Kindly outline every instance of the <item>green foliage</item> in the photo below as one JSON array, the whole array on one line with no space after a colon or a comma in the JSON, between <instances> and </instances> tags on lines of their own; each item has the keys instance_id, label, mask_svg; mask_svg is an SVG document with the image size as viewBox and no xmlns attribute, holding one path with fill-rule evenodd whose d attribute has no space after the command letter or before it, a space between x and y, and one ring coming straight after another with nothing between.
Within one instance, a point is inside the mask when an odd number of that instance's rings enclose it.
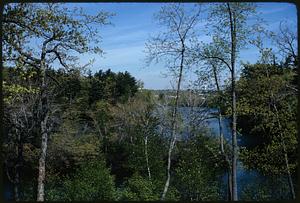
<instances>
[{"instance_id":1,"label":"green foliage","mask_svg":"<svg viewBox=\"0 0 300 203\"><path fill-rule=\"evenodd\" d=\"M139 201L137 200L146 201L159 201L161 196L162 189L164 185L164 181L152 180L150 181L149 179L142 176L137 173L134 173L129 179L125 181L124 185L120 188L118 201L119 200L129 201ZM169 191L167 195L165 200L174 201L179 200L180 195L178 191L175 187L171 186L170 185Z\"/></svg>"},{"instance_id":2,"label":"green foliage","mask_svg":"<svg viewBox=\"0 0 300 203\"><path fill-rule=\"evenodd\" d=\"M56 169L67 170L77 165L78 165L87 160L94 160L99 154L100 144L99 140L95 135L91 134L81 134L82 132L72 126L65 124L61 128L63 129L62 132L53 134L49 146L49 163L52 167Z\"/></svg>"},{"instance_id":3,"label":"green foliage","mask_svg":"<svg viewBox=\"0 0 300 203\"><path fill-rule=\"evenodd\" d=\"M114 178L110 174L110 170L106 166L104 161L100 159L96 161L83 163L79 169L72 175L66 177L60 181L55 180L55 183L52 183L52 188L50 183L49 188L46 188L46 199L49 201L84 201L107 200L115 200L116 196L116 192L114 184Z\"/></svg>"},{"instance_id":4,"label":"green foliage","mask_svg":"<svg viewBox=\"0 0 300 203\"><path fill-rule=\"evenodd\" d=\"M122 127L114 131L115 135L122 135L122 143L116 145L123 145L118 147L124 153L120 153L126 157L121 166L118 166L124 169L122 170L129 171L132 175L135 171L144 176L148 176L146 156L146 150L150 170L151 172L151 176L155 179L161 180L165 175L164 163L163 159L166 152L164 147L166 143L157 131L158 125L158 118L153 114L154 108L153 97L150 92L144 91L142 92L138 92L128 103L120 104L113 108L111 114L113 118L113 123L119 123ZM111 152L108 156L113 156Z\"/></svg>"},{"instance_id":5,"label":"green foliage","mask_svg":"<svg viewBox=\"0 0 300 203\"><path fill-rule=\"evenodd\" d=\"M147 201L155 201L159 200L159 194L155 194L155 186L152 182L136 173L125 183L125 184L124 188L121 193L121 196L119 200L131 200L138 201L136 200Z\"/></svg>"},{"instance_id":6,"label":"green foliage","mask_svg":"<svg viewBox=\"0 0 300 203\"><path fill-rule=\"evenodd\" d=\"M126 70L125 73L118 72L120 73L114 73L109 69L104 72L100 71L95 73L93 77L91 75L90 78L91 88L89 92L89 103L91 104L99 100L106 100L114 104L118 102L125 102L137 92L138 87L136 79L129 74Z\"/></svg>"},{"instance_id":7,"label":"green foliage","mask_svg":"<svg viewBox=\"0 0 300 203\"><path fill-rule=\"evenodd\" d=\"M4 120L5 132L3 150L7 172L14 176L20 170L20 182L21 200L35 200L37 167L40 153L40 125L42 110L49 110L49 134L46 164L46 201L140 200L145 201L159 200L165 184L168 137L162 136L168 133L169 119L167 113L164 118L157 116L158 102L166 106L174 105L174 91L157 91L158 99L150 91L139 89L140 84L128 71L115 73L110 70L104 71L100 70L94 74L83 75L85 67L78 67L78 55L86 53L103 53L97 45L100 39L97 32L98 25L107 25L112 14L101 11L95 16L86 15L79 9L72 10L61 4L22 4L5 4L3 15L3 72ZM282 141L286 143L290 170L294 176L298 165L297 161L296 110L297 103L296 72L296 57L288 55L283 65L255 64L246 64L237 85L237 105L239 125L246 135L263 140L253 148L242 149L240 157L246 167L256 169L264 174L273 175L271 179L250 182L243 190L241 200L256 200L289 199L289 190L285 174L286 170L283 154ZM199 133L195 123L190 132L196 134L191 139L177 142L172 155L171 180L166 200L221 200L222 177L225 167L223 158L219 152L219 143L207 133ZM202 46L194 37L194 32L185 32L193 28L200 14L200 10L194 15L185 15L183 7L173 4L171 8L177 8L178 13L167 13L167 6L162 9L158 18L161 23L167 25L170 35L164 35L169 39L155 38L147 46L150 62L155 59L165 61L171 72L177 75L176 67L178 56L186 50L183 63L191 68L196 57L190 52L195 44ZM209 23L213 24L213 43L204 47L203 58L211 56L221 57L227 63L230 59L230 37L228 16L223 16L228 10L227 4L217 4L210 13ZM255 25L247 26L247 18L255 13L255 6L250 3L229 3L235 17L236 55L243 49L250 39L249 34L257 31ZM216 105L222 109L224 114L230 114L230 85L225 91L214 94L210 92L206 104L210 107ZM193 100L194 104L203 103L196 91L180 91L180 105L187 105L188 99ZM186 33L186 46L180 52L173 37L180 32ZM178 28L163 17L167 14L173 19L174 15L180 14L183 20ZM40 110L40 97L45 90L48 94L49 108ZM216 73L220 74L226 66L208 59L205 65L214 65ZM46 67L43 67L39 47L44 46ZM211 75L211 71L204 74L202 79L208 81ZM178 122L177 128L180 134L184 124ZM42 90L41 81L45 79L46 88ZM53 70L58 63L64 68ZM188 19L194 19L191 24L186 24ZM174 48L175 52L164 52ZM32 41L38 42L38 46L33 45Z\"/></svg>"},{"instance_id":8,"label":"green foliage","mask_svg":"<svg viewBox=\"0 0 300 203\"><path fill-rule=\"evenodd\" d=\"M62 4L28 4L24 3L16 4L11 4L4 5L3 20L3 29L6 30L3 42L6 52L4 59L8 62L13 63L17 66L21 66L25 64L31 64L35 67L41 68L39 63L40 55L39 51L32 51L38 48L33 46L31 39L33 39L41 45L47 45L47 54L58 56L53 60L47 60L48 65L56 61L66 68L67 66L72 67L76 66L74 62L78 60L78 56L74 55L74 51L80 54L89 52L94 53L102 53L102 50L98 46L99 39L98 30L98 25L100 26L109 24L109 21L112 16L111 13L100 11L94 16L86 14L77 8L70 9Z\"/></svg>"},{"instance_id":9,"label":"green foliage","mask_svg":"<svg viewBox=\"0 0 300 203\"><path fill-rule=\"evenodd\" d=\"M275 65L259 64L251 65L247 64L242 73L241 78L237 84L238 88L238 102L237 106L239 115L239 122L243 129L248 135L261 140L255 148L242 151L242 157L246 165L251 168L255 168L266 174L276 174L285 173L286 169L284 159L282 140L286 143L288 155L290 162L290 168L293 172L297 164L295 157L297 144L296 133L296 108L297 98L295 93L289 88L294 77L294 72L290 69Z\"/></svg>"},{"instance_id":10,"label":"green foliage","mask_svg":"<svg viewBox=\"0 0 300 203\"><path fill-rule=\"evenodd\" d=\"M30 80L34 81L37 73L34 69L24 67L23 69L19 68L5 68L4 71L4 79L2 84L3 86L3 93L4 97L3 100L5 105L9 106L9 107L21 102L22 104L22 99L26 97L28 97L28 95L35 95L39 93L39 88L31 84Z\"/></svg>"},{"instance_id":11,"label":"green foliage","mask_svg":"<svg viewBox=\"0 0 300 203\"><path fill-rule=\"evenodd\" d=\"M186 200L194 200L198 201L205 200L216 200L221 199L221 185L220 178L223 173L224 162L222 157L219 153L218 147L218 143L213 138L201 135L198 135L191 140L187 143L179 146L179 162L176 168L175 180L176 188L180 191L181 199Z\"/></svg>"},{"instance_id":12,"label":"green foliage","mask_svg":"<svg viewBox=\"0 0 300 203\"><path fill-rule=\"evenodd\" d=\"M246 185L243 189L241 193L240 199L243 201L258 201L265 200L263 201L278 200L285 200L289 199L290 193L289 186L285 183L287 182L287 178L283 176L270 176L267 178L254 178L254 180Z\"/></svg>"}]
</instances>

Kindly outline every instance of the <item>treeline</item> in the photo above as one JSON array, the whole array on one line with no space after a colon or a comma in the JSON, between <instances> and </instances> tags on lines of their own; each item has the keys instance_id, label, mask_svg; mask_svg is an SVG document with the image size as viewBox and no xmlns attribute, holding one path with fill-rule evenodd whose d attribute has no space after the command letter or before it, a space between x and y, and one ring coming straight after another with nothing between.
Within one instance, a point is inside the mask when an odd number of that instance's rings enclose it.
<instances>
[{"instance_id":1,"label":"treeline","mask_svg":"<svg viewBox=\"0 0 300 203\"><path fill-rule=\"evenodd\" d=\"M209 102L206 100L207 95L211 94L214 92L208 93L201 90L186 89L188 90L183 90L179 93L180 97L178 101L178 106L183 107L208 107ZM150 90L154 95L154 96L157 100L165 103L166 105L173 106L175 102L176 92L177 91L167 90Z\"/></svg>"}]
</instances>

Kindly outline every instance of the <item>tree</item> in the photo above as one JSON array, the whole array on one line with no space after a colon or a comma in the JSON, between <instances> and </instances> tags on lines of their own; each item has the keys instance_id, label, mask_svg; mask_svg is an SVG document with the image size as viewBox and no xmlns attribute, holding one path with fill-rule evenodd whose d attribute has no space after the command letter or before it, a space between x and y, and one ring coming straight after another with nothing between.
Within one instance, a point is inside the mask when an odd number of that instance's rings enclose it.
<instances>
[{"instance_id":1,"label":"tree","mask_svg":"<svg viewBox=\"0 0 300 203\"><path fill-rule=\"evenodd\" d=\"M209 60L213 59L221 62L230 71L231 91L231 106L232 128L232 142L231 173L232 177L231 192L232 192L231 196L232 200L238 200L237 191L237 184L236 180L237 170L237 157L238 153L237 138L236 139L237 134L236 119L237 121L236 106L236 60L241 49L247 45L250 33L259 30L256 24L251 26L247 25L247 19L251 14L255 13L255 6L251 3L219 3L217 4L213 4L209 14L209 23L212 27L213 41L213 50L206 48L202 48L203 44L196 45L196 56L193 58L198 58L201 60Z\"/></svg>"},{"instance_id":2,"label":"tree","mask_svg":"<svg viewBox=\"0 0 300 203\"><path fill-rule=\"evenodd\" d=\"M227 151L225 151L225 149L224 144L226 140L224 140L222 121L222 103L224 102L222 86L221 85L220 76L226 67L224 63L221 62L223 61L213 59L208 57L205 61L205 66L201 69L196 70L196 74L198 75L199 80L207 81L211 81L215 87L216 91L216 95L213 96L216 98L214 105L214 107L217 106L218 112L219 137L220 151L223 156L225 161L226 161L226 165L228 176L228 185L227 183L228 191L228 200L230 200L231 199L232 189L231 161ZM205 52L212 56L216 56L219 55L213 44L212 44L205 46Z\"/></svg>"},{"instance_id":3,"label":"tree","mask_svg":"<svg viewBox=\"0 0 300 203\"><path fill-rule=\"evenodd\" d=\"M281 22L280 21L279 29L279 33L271 33L273 34L272 38L275 44L279 50L279 53L283 55L284 58L288 58L293 65L296 66L298 63L298 52L296 46L297 48L297 40L298 42L297 34L295 31L291 30L287 23Z\"/></svg>"},{"instance_id":4,"label":"tree","mask_svg":"<svg viewBox=\"0 0 300 203\"><path fill-rule=\"evenodd\" d=\"M299 61L298 56L298 52L297 45L298 39L296 31L294 31L289 27L294 27L285 22L280 22L279 29L279 33L272 33L272 39L278 49L279 55L281 55L283 64L285 67L289 67L293 69L295 73L296 73L292 83L292 86L288 86L294 91L297 92L299 91L297 87L299 75L297 71L298 61ZM275 59L275 55L274 53L274 57Z\"/></svg>"},{"instance_id":5,"label":"tree","mask_svg":"<svg viewBox=\"0 0 300 203\"><path fill-rule=\"evenodd\" d=\"M142 175L147 177L150 182L157 180L160 180L165 176L161 175L163 164L163 157L164 149L162 144L164 144L163 139L156 130L159 124L158 119L154 112L155 110L155 106L151 92L143 91L136 94L134 98L131 98L129 102L125 104L118 104L116 108L114 109L112 114L116 123L119 123L119 129L117 131L119 138L123 140L123 144L128 152L128 166L133 173L137 172Z\"/></svg>"},{"instance_id":6,"label":"tree","mask_svg":"<svg viewBox=\"0 0 300 203\"><path fill-rule=\"evenodd\" d=\"M86 121L82 122L80 118L80 114L69 109L68 112L64 113L62 117L66 117L66 119L61 120L61 124L56 132L52 136L51 142L49 142L48 153L49 155L47 167L51 172L58 174L64 175L68 170L72 170L83 163L87 160L93 161L99 156L100 152L100 138L94 132L93 128L87 126L88 122Z\"/></svg>"},{"instance_id":7,"label":"tree","mask_svg":"<svg viewBox=\"0 0 300 203\"><path fill-rule=\"evenodd\" d=\"M49 189L46 194L46 199L50 201L84 201L107 200L116 200L116 192L114 182L114 177L110 175L110 169L106 168L105 161L103 161L103 158L99 158L96 162L88 162L82 165L71 175L66 177L61 180L54 180L52 187L49 185Z\"/></svg>"},{"instance_id":8,"label":"tree","mask_svg":"<svg viewBox=\"0 0 300 203\"><path fill-rule=\"evenodd\" d=\"M188 59L189 43L193 36L193 30L195 26L199 20L200 11L201 11L197 4L195 6L195 10L188 14L184 7L180 4L172 4L167 6L162 7L159 13L155 16L160 25L164 26L167 30L156 37L150 39L148 43L146 43L147 61L149 64L155 59L157 63L161 59L165 61L167 66L171 72L173 76L177 78L177 85L176 90L175 103L173 107L171 119L172 119L171 126L171 130L170 143L168 153L167 177L161 198L163 201L168 191L171 175L170 171L171 169L171 162L172 152L175 146L176 140L176 131L177 125L176 120L178 108L178 102L180 89L182 81L183 73L184 69L189 68L191 64Z\"/></svg>"},{"instance_id":9,"label":"tree","mask_svg":"<svg viewBox=\"0 0 300 203\"><path fill-rule=\"evenodd\" d=\"M176 187L179 191L181 195L181 200L191 201L216 200L221 199L220 186L220 177L224 172L222 169L224 165L223 159L221 155L217 153L218 149L218 145L215 139L207 135L203 134L198 131L196 136L193 137L185 143L181 143L179 146L180 150L179 157L179 162L176 168Z\"/></svg>"},{"instance_id":10,"label":"tree","mask_svg":"<svg viewBox=\"0 0 300 203\"><path fill-rule=\"evenodd\" d=\"M91 76L90 80L91 84L91 89L89 93L89 103L92 104L96 101L101 100L109 100L110 103L115 104L119 102L124 103L137 92L138 88L137 82L135 78L131 76L129 72L125 71L123 74L122 72L114 73L109 69L104 72L100 71L95 73L93 77Z\"/></svg>"},{"instance_id":11,"label":"tree","mask_svg":"<svg viewBox=\"0 0 300 203\"><path fill-rule=\"evenodd\" d=\"M39 89L35 87L34 80L36 73L33 69L28 68L25 70L5 68L5 74L3 83L4 97L4 120L7 136L5 136L3 145L6 156L5 162L6 168L5 170L8 178L14 185L14 197L15 201L20 201L20 184L22 167L24 163L24 144L29 142L34 138L35 122L35 118L34 109L36 105L36 99L38 96ZM10 171L13 171L13 177ZM13 170L9 169L13 166ZM12 162L12 166L10 166Z\"/></svg>"},{"instance_id":12,"label":"tree","mask_svg":"<svg viewBox=\"0 0 300 203\"><path fill-rule=\"evenodd\" d=\"M238 111L241 116L241 123L246 119L248 124L250 136L262 137L263 142L253 149L243 150L243 160L251 168L255 167L265 174L286 174L288 178L288 183L290 190L291 197L295 199L294 183L293 185L292 174L297 164L295 157L297 141L296 134L296 96L292 90L288 88L295 74L291 68L284 68L277 65L263 64L248 65L243 70L241 78L238 83L239 100L238 101Z\"/></svg>"},{"instance_id":13,"label":"tree","mask_svg":"<svg viewBox=\"0 0 300 203\"><path fill-rule=\"evenodd\" d=\"M145 179L141 176L139 174L135 173L128 181L126 181L125 187L122 192L120 200L133 200L138 201L136 200L149 201L154 201L159 199L159 195L155 194L155 185L149 179Z\"/></svg>"},{"instance_id":14,"label":"tree","mask_svg":"<svg viewBox=\"0 0 300 203\"><path fill-rule=\"evenodd\" d=\"M40 5L34 4L9 4L4 8L3 23L3 28L9 30L8 35L3 36L3 42L6 49L11 50L6 58L5 62L12 63L28 64L37 69L39 77L39 83L40 93L38 109L40 115L39 120L41 135L41 153L39 163L39 168L37 198L38 201L44 201L45 164L46 160L47 146L49 134L49 118L51 115L51 108L49 103L48 80L47 70L52 68L52 66L56 61L63 67L67 69L76 67L76 59L79 58L71 53L84 53L88 52L101 53L101 49L96 46L91 46L91 42L97 45L97 30L95 24L102 25L108 24L108 20L111 14L104 12L100 12L95 16L88 15L78 10L71 10L58 4L44 4ZM30 40L36 40L40 47L34 47ZM15 15L17 13L22 15Z\"/></svg>"}]
</instances>

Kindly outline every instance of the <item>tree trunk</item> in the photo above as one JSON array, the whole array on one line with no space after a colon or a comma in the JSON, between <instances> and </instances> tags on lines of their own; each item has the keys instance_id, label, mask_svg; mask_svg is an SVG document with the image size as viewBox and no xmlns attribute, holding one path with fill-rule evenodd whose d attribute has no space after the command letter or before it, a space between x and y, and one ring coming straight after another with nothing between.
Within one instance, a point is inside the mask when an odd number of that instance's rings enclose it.
<instances>
[{"instance_id":1,"label":"tree trunk","mask_svg":"<svg viewBox=\"0 0 300 203\"><path fill-rule=\"evenodd\" d=\"M235 68L236 48L236 19L235 12L232 12L229 3L227 3L229 17L230 19L230 23L231 43L231 58L230 56L231 64L231 70L232 100L232 152L232 168L231 166L232 174L232 200L234 201L238 201L237 188L237 139L236 120L237 122L236 109L236 99L235 78Z\"/></svg>"},{"instance_id":2,"label":"tree trunk","mask_svg":"<svg viewBox=\"0 0 300 203\"><path fill-rule=\"evenodd\" d=\"M177 86L175 101L175 104L172 115L172 131L170 144L168 152L168 156L167 175L167 179L165 183L164 189L161 198L161 200L164 200L168 190L170 182L170 178L171 158L172 152L176 142L176 120L178 105L178 101L181 83L182 78L183 66L184 56L185 48L183 40L180 41L182 42L181 59L180 68L178 81Z\"/></svg>"},{"instance_id":3,"label":"tree trunk","mask_svg":"<svg viewBox=\"0 0 300 203\"><path fill-rule=\"evenodd\" d=\"M20 179L19 175L19 171L18 167L15 167L15 171L14 182L14 199L15 201L19 201L20 200L19 197L19 186L20 182L19 177Z\"/></svg>"},{"instance_id":4,"label":"tree trunk","mask_svg":"<svg viewBox=\"0 0 300 203\"><path fill-rule=\"evenodd\" d=\"M14 185L14 197L15 201L19 201L20 199L20 193L19 189L20 185L20 167L22 166L23 158L23 145L21 135L21 133L16 130L18 143L17 148L17 162L15 166L15 170Z\"/></svg>"},{"instance_id":5,"label":"tree trunk","mask_svg":"<svg viewBox=\"0 0 300 203\"><path fill-rule=\"evenodd\" d=\"M44 201L44 190L45 174L46 156L47 149L47 145L48 137L46 123L47 125L47 118L45 120L41 122L42 138L41 149L41 153L39 161L39 167L38 182L37 201Z\"/></svg>"},{"instance_id":6,"label":"tree trunk","mask_svg":"<svg viewBox=\"0 0 300 203\"><path fill-rule=\"evenodd\" d=\"M223 156L227 164L227 169L228 177L227 175L228 187L228 200L232 200L232 185L231 181L232 181L231 173L231 169L230 165L231 165L229 158L226 153L224 149L224 137L222 131L223 133L222 124L222 117L221 113L220 108L218 109L219 113L219 117L218 121L219 125L219 129L220 145L220 149Z\"/></svg>"},{"instance_id":7,"label":"tree trunk","mask_svg":"<svg viewBox=\"0 0 300 203\"><path fill-rule=\"evenodd\" d=\"M146 136L144 140L144 142L145 150L144 148L146 163L147 169L149 181L151 181L151 173L149 164L148 149L148 136Z\"/></svg>"},{"instance_id":8,"label":"tree trunk","mask_svg":"<svg viewBox=\"0 0 300 203\"><path fill-rule=\"evenodd\" d=\"M228 201L231 201L233 199L232 194L232 177L230 168L229 168L227 177L228 183L228 198L227 196Z\"/></svg>"},{"instance_id":9,"label":"tree trunk","mask_svg":"<svg viewBox=\"0 0 300 203\"><path fill-rule=\"evenodd\" d=\"M296 197L293 184L292 178L289 166L288 158L286 150L286 147L284 143L283 144L284 154L286 167L288 178L289 185L292 198L295 199L296 199Z\"/></svg>"},{"instance_id":10,"label":"tree trunk","mask_svg":"<svg viewBox=\"0 0 300 203\"><path fill-rule=\"evenodd\" d=\"M232 196L234 201L236 201L238 200L237 191L237 152L237 140L236 123L236 119L237 121L236 114L236 100L235 91L235 87L234 82L235 84L235 79L233 79L232 82L233 83L232 88L233 88L232 95L232 147L233 151L232 156L232 192L233 192ZM233 75L232 77L234 77ZM234 76L234 73L233 74Z\"/></svg>"},{"instance_id":11,"label":"tree trunk","mask_svg":"<svg viewBox=\"0 0 300 203\"><path fill-rule=\"evenodd\" d=\"M228 191L228 200L232 200L232 185L231 181L232 181L231 173L231 169L230 164L231 166L230 160L224 149L224 140L222 124L222 116L220 107L218 107L218 117L219 131L220 145L220 149L223 156L227 164L227 171L228 175L227 177L228 185L227 183ZM213 74L217 90L217 91L220 97L221 93L221 92L218 80L217 73L217 67L214 65L212 65L213 70Z\"/></svg>"},{"instance_id":12,"label":"tree trunk","mask_svg":"<svg viewBox=\"0 0 300 203\"><path fill-rule=\"evenodd\" d=\"M48 121L48 100L46 92L46 71L45 56L46 43L44 43L41 58L41 71L42 75L41 82L41 98L39 102L39 104L41 115L40 129L41 131L41 152L39 160L38 175L37 197L37 201L44 201L44 186L45 182L46 164L46 159L48 135L47 123Z\"/></svg>"},{"instance_id":13,"label":"tree trunk","mask_svg":"<svg viewBox=\"0 0 300 203\"><path fill-rule=\"evenodd\" d=\"M168 158L167 173L167 178L164 188L163 193L161 199L162 200L164 200L167 192L168 190L169 185L170 181L170 173L171 161L171 157L174 146L175 146L176 139L175 137L173 138L172 139L170 143L168 154ZM173 133L172 134L173 136Z\"/></svg>"}]
</instances>

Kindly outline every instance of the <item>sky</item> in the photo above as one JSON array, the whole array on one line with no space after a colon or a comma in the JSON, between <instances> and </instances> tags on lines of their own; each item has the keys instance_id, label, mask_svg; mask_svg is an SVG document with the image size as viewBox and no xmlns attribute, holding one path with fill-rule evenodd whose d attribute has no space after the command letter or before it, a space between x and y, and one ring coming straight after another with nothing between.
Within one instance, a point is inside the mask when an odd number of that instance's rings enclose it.
<instances>
[{"instance_id":1,"label":"sky","mask_svg":"<svg viewBox=\"0 0 300 203\"><path fill-rule=\"evenodd\" d=\"M73 3L69 6L79 6L83 8L86 13L95 14L101 10L111 12L115 14L111 19L112 25L104 26L99 28L102 41L99 46L104 50L105 54L101 57L97 55L89 54L81 55L80 60L84 63L94 58L95 60L91 67L91 72L110 69L116 72L120 71L122 72L127 71L137 79L143 81L145 89L170 89L173 81L174 84L174 79L170 77L166 77L167 70L163 63L153 64L146 66L145 59L146 55L145 50L145 44L150 37L158 34L161 30L154 18L153 15L158 12L165 3L83 3L77 4ZM257 11L261 13L260 17L267 23L267 27L270 31L274 31L278 30L279 24L282 21L292 22L294 26L292 29L296 29L297 21L297 10L295 4L285 3L257 3ZM240 55L239 61L254 63L258 60L258 51L254 48L250 48L243 50ZM211 37L204 34L198 38L204 41ZM203 19L201 25L205 25L205 19Z\"/></svg>"}]
</instances>

